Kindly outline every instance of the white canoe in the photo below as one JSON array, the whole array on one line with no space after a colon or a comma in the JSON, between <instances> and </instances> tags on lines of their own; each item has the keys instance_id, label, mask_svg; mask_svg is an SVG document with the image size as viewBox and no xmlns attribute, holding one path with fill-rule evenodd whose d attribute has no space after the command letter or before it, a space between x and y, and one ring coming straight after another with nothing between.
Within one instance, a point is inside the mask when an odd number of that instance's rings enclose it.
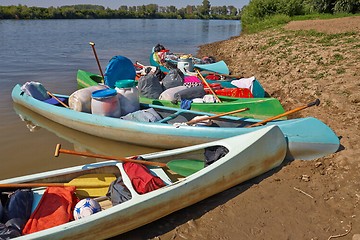
<instances>
[{"instance_id":1,"label":"white canoe","mask_svg":"<svg viewBox=\"0 0 360 240\"><path fill-rule=\"evenodd\" d=\"M132 199L115 206L111 206L97 213L84 218L34 233L20 237L18 239L88 239L96 236L97 239L104 239L121 234L156 220L169 214L198 202L204 199L266 172L281 164L286 154L287 147L285 138L278 126L270 126L250 133L203 144L182 148L141 155L145 159L151 161L166 162L170 160L188 158L204 160L204 148L214 146L225 146L229 151L226 155L210 165L185 178L174 179L167 170L157 167L153 167L149 169L166 183L165 187L141 195L137 194L123 168L123 164L116 161L109 161L84 165L36 174L4 180L0 181L0 184L11 183L37 182L41 181L52 182L56 180L74 178L86 173L112 173L123 178L125 184L132 194Z\"/></svg>"}]
</instances>

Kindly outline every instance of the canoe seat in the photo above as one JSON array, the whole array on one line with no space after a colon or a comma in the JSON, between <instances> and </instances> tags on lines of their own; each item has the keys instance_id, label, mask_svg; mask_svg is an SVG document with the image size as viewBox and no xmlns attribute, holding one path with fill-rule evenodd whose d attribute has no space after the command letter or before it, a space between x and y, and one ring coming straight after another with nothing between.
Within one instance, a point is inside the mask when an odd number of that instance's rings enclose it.
<instances>
[{"instance_id":1,"label":"canoe seat","mask_svg":"<svg viewBox=\"0 0 360 240\"><path fill-rule=\"evenodd\" d=\"M153 168L149 168L150 172L155 175L161 178L166 185L168 185L172 183L171 179L169 177L162 168L155 167Z\"/></svg>"}]
</instances>

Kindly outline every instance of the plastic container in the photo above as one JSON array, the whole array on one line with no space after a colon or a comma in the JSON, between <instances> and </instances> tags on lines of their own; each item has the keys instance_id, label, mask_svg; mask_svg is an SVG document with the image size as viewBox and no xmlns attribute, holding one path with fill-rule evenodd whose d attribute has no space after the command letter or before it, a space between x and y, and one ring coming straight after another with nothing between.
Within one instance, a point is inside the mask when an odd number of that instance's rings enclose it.
<instances>
[{"instance_id":1,"label":"plastic container","mask_svg":"<svg viewBox=\"0 0 360 240\"><path fill-rule=\"evenodd\" d=\"M77 111L82 112L91 113L91 102L92 98L91 96L92 92L96 91L97 90L106 89L107 87L103 85L100 85L96 86L91 86L86 88L80 89L76 91L69 96L69 107L74 110Z\"/></svg>"},{"instance_id":2,"label":"plastic container","mask_svg":"<svg viewBox=\"0 0 360 240\"><path fill-rule=\"evenodd\" d=\"M185 75L187 71L192 72L194 71L193 59L191 58L180 58L177 63L177 68L181 70Z\"/></svg>"},{"instance_id":3,"label":"plastic container","mask_svg":"<svg viewBox=\"0 0 360 240\"><path fill-rule=\"evenodd\" d=\"M121 109L121 116L128 115L126 114L131 113L140 110L139 93L138 89L136 86L136 81L134 80L129 79L127 80L122 80L118 81L115 83L115 87L116 91L117 91Z\"/></svg>"},{"instance_id":4,"label":"plastic container","mask_svg":"<svg viewBox=\"0 0 360 240\"><path fill-rule=\"evenodd\" d=\"M92 114L95 114L105 116L118 118L121 116L121 112L119 99L117 95L117 91L114 89L105 89L101 90L93 91L92 95L91 106L91 110Z\"/></svg>"}]
</instances>

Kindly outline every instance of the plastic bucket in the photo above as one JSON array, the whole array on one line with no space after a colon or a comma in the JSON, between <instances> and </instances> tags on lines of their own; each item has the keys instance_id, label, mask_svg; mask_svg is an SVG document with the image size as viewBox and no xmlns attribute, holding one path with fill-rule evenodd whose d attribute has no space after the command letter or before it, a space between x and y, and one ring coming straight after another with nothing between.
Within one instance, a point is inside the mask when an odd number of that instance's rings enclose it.
<instances>
[{"instance_id":1,"label":"plastic bucket","mask_svg":"<svg viewBox=\"0 0 360 240\"><path fill-rule=\"evenodd\" d=\"M180 58L177 63L177 68L181 70L185 75L186 71L192 72L194 71L193 60L192 58L188 58L182 59Z\"/></svg>"},{"instance_id":2,"label":"plastic bucket","mask_svg":"<svg viewBox=\"0 0 360 240\"><path fill-rule=\"evenodd\" d=\"M91 110L92 114L94 114L111 117L115 117L117 118L121 116L121 112L120 103L117 95L117 91L114 89L102 89L104 90L99 90L95 91L92 93L91 106Z\"/></svg>"},{"instance_id":3,"label":"plastic bucket","mask_svg":"<svg viewBox=\"0 0 360 240\"><path fill-rule=\"evenodd\" d=\"M139 110L140 108L139 96L139 92L136 86L137 81L129 79L127 80L122 80L118 81L115 83L115 87L116 91L117 91L121 109L121 116L128 115L126 114L131 113Z\"/></svg>"}]
</instances>

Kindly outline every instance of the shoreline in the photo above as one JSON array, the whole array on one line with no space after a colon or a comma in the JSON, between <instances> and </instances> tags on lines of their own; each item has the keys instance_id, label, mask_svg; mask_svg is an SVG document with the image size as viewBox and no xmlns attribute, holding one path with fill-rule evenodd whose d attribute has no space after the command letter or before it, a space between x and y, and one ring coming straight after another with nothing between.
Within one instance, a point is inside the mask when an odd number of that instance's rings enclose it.
<instances>
[{"instance_id":1,"label":"shoreline","mask_svg":"<svg viewBox=\"0 0 360 240\"><path fill-rule=\"evenodd\" d=\"M291 22L280 30L269 30L251 35L243 34L226 40L200 46L197 56L212 56L227 63L233 74L248 77L255 76L271 96L279 99L286 110L291 110L319 98L321 102L319 106L306 109L294 114L290 118L313 116L330 126L340 139L341 145L338 152L316 160L284 162L281 166L265 174L161 219L124 235L130 237L134 234L149 239L298 239L326 239L348 235L346 239L358 239L360 235L360 157L360 126L360 79L360 17L355 17L350 25L347 18L324 20L312 20ZM342 31L335 34L331 32L334 28ZM309 26L314 30L302 31Z\"/></svg>"}]
</instances>

